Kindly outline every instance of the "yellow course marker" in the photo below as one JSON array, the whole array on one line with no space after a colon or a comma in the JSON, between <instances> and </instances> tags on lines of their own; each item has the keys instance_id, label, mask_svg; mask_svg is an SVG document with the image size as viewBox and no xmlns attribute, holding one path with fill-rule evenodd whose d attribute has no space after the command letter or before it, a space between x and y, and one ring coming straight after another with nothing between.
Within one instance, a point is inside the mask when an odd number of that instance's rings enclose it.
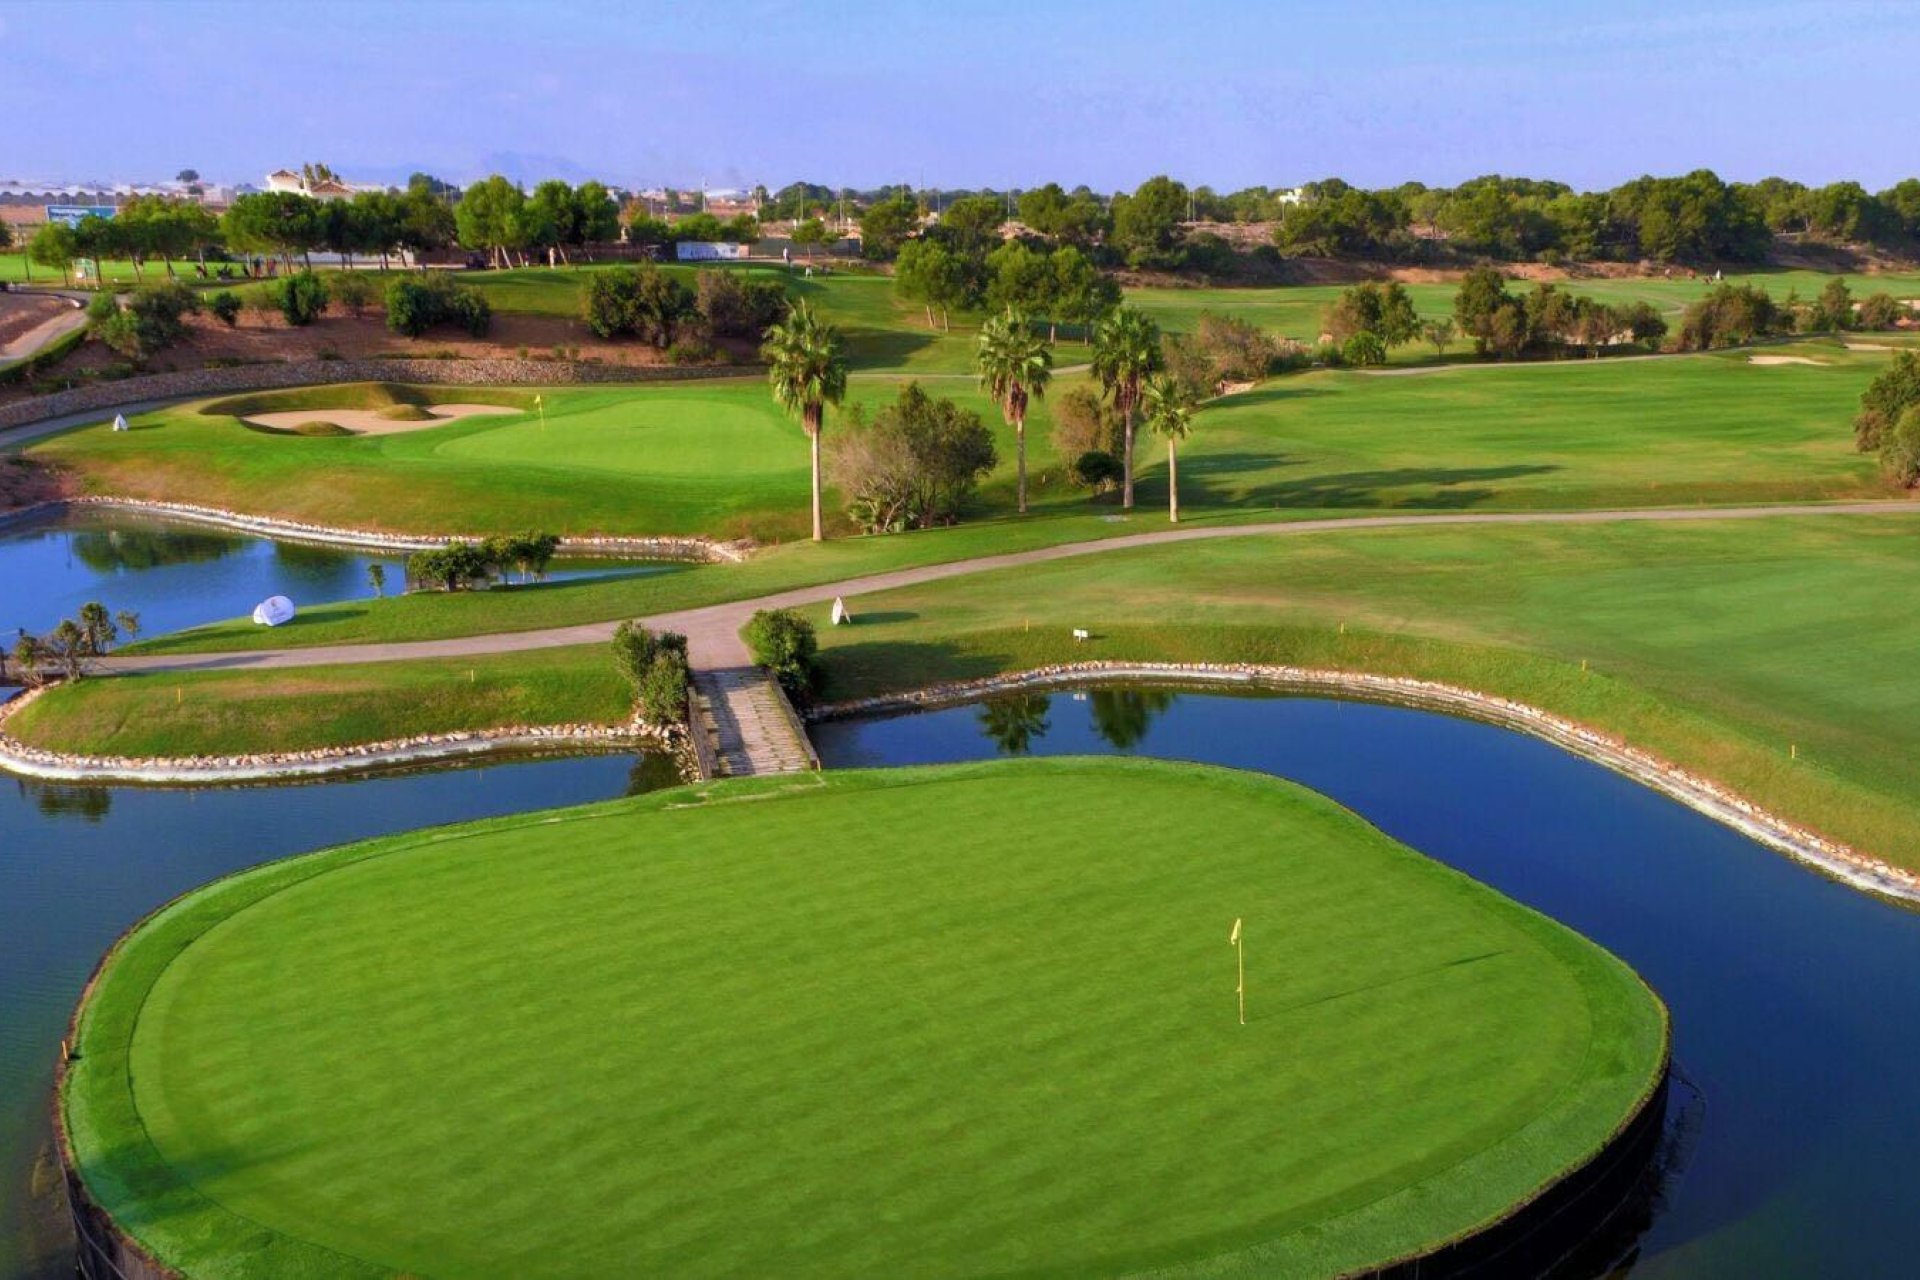
<instances>
[{"instance_id":1,"label":"yellow course marker","mask_svg":"<svg viewBox=\"0 0 1920 1280\"><path fill-rule=\"evenodd\" d=\"M1245 1011L1244 946L1242 938L1242 920L1237 917L1230 932L1229 943L1235 947L1238 965L1238 984L1236 989L1239 1012L1239 1023L1244 1026L1246 1022Z\"/></svg>"}]
</instances>

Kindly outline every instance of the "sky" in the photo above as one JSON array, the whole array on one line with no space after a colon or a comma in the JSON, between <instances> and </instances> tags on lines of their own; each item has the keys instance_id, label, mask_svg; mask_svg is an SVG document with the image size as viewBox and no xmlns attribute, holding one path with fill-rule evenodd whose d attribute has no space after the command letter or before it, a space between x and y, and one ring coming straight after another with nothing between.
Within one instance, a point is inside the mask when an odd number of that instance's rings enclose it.
<instances>
[{"instance_id":1,"label":"sky","mask_svg":"<svg viewBox=\"0 0 1920 1280\"><path fill-rule=\"evenodd\" d=\"M352 181L399 182L416 169L462 183L498 170L521 180L599 178L617 186L771 186L802 179L838 186L1032 187L1048 181L1124 190L1159 172L1222 191L1337 176L1362 185L1447 184L1491 172L1560 179L1583 189L1706 167L1741 181L1777 174L1816 184L1851 177L1876 190L1920 171L1910 108L1920 52L1920 0L1777 3L1694 0L1367 3L1363 0L1138 3L1133 0L725 0L725 4L366 0L0 0L0 180L158 181L190 166L211 181L260 181L270 169L321 160Z\"/></svg>"}]
</instances>

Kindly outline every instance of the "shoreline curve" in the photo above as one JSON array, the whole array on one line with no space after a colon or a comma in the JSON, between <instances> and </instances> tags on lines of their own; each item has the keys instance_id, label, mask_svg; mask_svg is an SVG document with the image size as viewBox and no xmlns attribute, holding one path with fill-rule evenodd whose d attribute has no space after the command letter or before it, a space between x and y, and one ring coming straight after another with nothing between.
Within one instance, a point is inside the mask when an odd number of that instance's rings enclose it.
<instances>
[{"instance_id":1,"label":"shoreline curve","mask_svg":"<svg viewBox=\"0 0 1920 1280\"><path fill-rule=\"evenodd\" d=\"M1611 735L1525 703L1460 686L1420 679L1268 664L1177 664L1087 661L931 686L918 690L820 705L806 715L811 722L949 706L997 692L1068 687L1115 679L1326 694L1452 714L1523 732L1612 770L1742 834L1777 853L1848 887L1905 905L1920 905L1920 873L1892 864L1774 814L1727 787Z\"/></svg>"}]
</instances>

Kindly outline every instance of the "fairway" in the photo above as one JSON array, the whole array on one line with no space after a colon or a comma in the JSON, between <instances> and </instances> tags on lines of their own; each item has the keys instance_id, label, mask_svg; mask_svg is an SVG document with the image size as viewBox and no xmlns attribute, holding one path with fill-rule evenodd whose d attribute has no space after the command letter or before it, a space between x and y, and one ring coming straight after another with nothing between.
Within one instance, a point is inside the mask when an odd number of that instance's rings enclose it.
<instances>
[{"instance_id":1,"label":"fairway","mask_svg":"<svg viewBox=\"0 0 1920 1280\"><path fill-rule=\"evenodd\" d=\"M1272 778L1156 762L1029 761L738 783L387 839L260 867L191 893L147 921L112 954L83 1012L62 1105L79 1168L99 1202L163 1261L194 1276L549 1275L1103 1274L1148 1269L1289 1275L1337 1273L1421 1251L1484 1225L1601 1149L1657 1086L1665 1065L1664 1011L1628 968L1564 928L1393 842L1324 798ZM1248 1025L1236 1024L1230 924L1246 919Z\"/></svg>"}]
</instances>

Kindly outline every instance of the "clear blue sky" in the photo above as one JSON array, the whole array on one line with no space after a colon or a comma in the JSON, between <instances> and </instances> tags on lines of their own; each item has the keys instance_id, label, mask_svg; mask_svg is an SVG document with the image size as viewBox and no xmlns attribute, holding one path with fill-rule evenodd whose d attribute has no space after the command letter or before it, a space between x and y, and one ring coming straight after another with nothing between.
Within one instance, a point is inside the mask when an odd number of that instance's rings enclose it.
<instances>
[{"instance_id":1,"label":"clear blue sky","mask_svg":"<svg viewBox=\"0 0 1920 1280\"><path fill-rule=\"evenodd\" d=\"M396 180L418 167L461 181L497 168L520 178L597 176L620 184L779 184L797 178L858 187L896 181L954 186L1062 184L1128 188L1159 171L1223 190L1336 175L1375 186L1416 178L1438 186L1488 171L1559 178L1584 187L1708 166L1731 178L1859 179L1875 190L1920 170L1910 103L1920 68L1920 3L1731 3L1703 0L1353 2L1050 3L1046 0L568 3L284 2L0 0L0 179L162 179L189 165L211 179L258 181L269 168L325 160L351 179Z\"/></svg>"}]
</instances>

